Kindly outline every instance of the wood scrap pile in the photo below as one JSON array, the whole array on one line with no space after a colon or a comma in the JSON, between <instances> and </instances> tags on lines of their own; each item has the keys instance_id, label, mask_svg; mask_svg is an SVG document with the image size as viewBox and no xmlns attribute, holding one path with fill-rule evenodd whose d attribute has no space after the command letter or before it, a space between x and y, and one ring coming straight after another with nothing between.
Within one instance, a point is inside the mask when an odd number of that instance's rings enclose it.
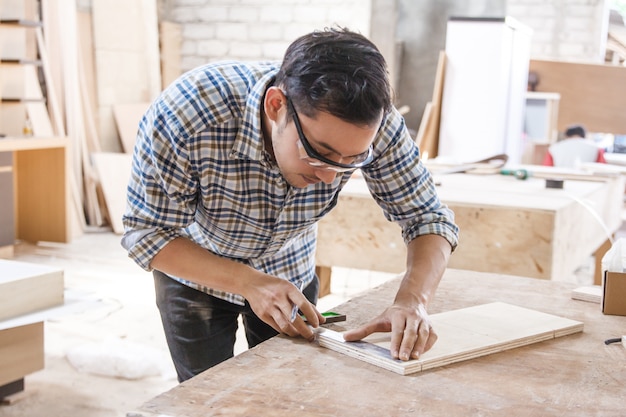
<instances>
[{"instance_id":1,"label":"wood scrap pile","mask_svg":"<svg viewBox=\"0 0 626 417\"><path fill-rule=\"evenodd\" d=\"M121 218L124 209L126 185L130 171L130 155L140 119L149 104L161 91L162 84L156 0L127 1L123 0L93 0L89 11L78 10L76 0L40 0L43 29L39 34L39 50L44 68L48 107L54 135L69 137L71 141L69 174L74 207L78 217L79 230L110 225L116 233L121 233ZM161 27L166 28L167 43L163 41L175 59L168 61L167 78L162 82L169 82L178 74L175 60L180 38L176 25L170 24Z\"/></svg>"}]
</instances>

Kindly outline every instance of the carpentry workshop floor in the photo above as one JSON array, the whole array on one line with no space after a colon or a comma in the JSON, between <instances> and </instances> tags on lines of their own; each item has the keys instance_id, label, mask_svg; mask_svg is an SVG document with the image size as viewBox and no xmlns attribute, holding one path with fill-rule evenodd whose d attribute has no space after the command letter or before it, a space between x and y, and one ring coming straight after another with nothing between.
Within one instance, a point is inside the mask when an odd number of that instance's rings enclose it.
<instances>
[{"instance_id":1,"label":"carpentry workshop floor","mask_svg":"<svg viewBox=\"0 0 626 417\"><path fill-rule=\"evenodd\" d=\"M45 369L26 376L25 391L11 398L11 402L0 406L0 417L42 417L59 416L108 417L123 416L148 400L176 385L175 373L169 357L154 298L152 275L136 266L127 256L120 244L120 237L110 232L92 232L77 238L70 244L42 243L38 245L18 244L15 249L15 260L49 265L64 270L66 297L86 300L73 311L47 320L45 324ZM334 267L331 294L320 299L319 306L320 311L328 310L359 292L382 283L395 275ZM245 338L238 335L236 354L245 350ZM101 376L102 373L118 376Z\"/></svg>"}]
</instances>

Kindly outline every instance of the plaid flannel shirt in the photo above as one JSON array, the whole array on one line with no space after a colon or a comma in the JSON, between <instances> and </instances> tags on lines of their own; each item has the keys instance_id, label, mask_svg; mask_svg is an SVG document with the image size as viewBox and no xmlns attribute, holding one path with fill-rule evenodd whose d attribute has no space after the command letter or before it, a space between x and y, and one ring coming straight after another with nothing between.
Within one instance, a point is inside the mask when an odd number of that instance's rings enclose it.
<instances>
[{"instance_id":1,"label":"plaid flannel shirt","mask_svg":"<svg viewBox=\"0 0 626 417\"><path fill-rule=\"evenodd\" d=\"M206 65L186 73L161 94L142 118L134 151L131 176L127 191L127 208L123 219L125 228L122 244L136 263L148 271L153 257L169 242L178 237L186 237L212 253L237 261L300 285L307 285L314 277L316 234L316 223L337 204L339 192L352 173L339 173L332 184L319 183L302 189L289 186L264 149L260 111L265 90L272 83L278 68L276 63L248 63L220 62ZM421 234L438 234L447 239L453 248L457 246L458 232L452 212L439 201L430 175L420 161L418 149L408 132L400 114L394 109L385 119L374 141L374 162L361 170L370 190L388 219L399 223L406 243ZM187 285L236 304L244 304L243 296L214 290L180 278L172 277Z\"/></svg>"}]
</instances>

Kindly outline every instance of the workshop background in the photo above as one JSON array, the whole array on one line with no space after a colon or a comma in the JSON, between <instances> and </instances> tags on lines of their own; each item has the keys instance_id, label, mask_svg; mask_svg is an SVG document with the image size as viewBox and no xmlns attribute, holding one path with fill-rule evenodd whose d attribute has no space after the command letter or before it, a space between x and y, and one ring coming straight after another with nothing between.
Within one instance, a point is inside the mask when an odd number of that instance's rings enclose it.
<instances>
[{"instance_id":1,"label":"workshop background","mask_svg":"<svg viewBox=\"0 0 626 417\"><path fill-rule=\"evenodd\" d=\"M606 188L606 210L588 222L597 226L578 250L561 241L562 252L536 267L537 271L505 269L496 272L589 285L598 284L600 256L623 234L623 176L626 170L626 119L622 116L626 103L626 0L51 0L0 0L0 259L0 417L73 415L84 417L124 416L155 396L177 385L156 307L151 275L132 263L120 245L121 221L134 137L140 117L161 90L186 71L205 63L221 60L280 60L290 42L309 31L337 25L361 32L376 43L387 60L398 106L422 149L424 158L441 159L460 172L459 165L506 150L513 162L538 168L549 146L562 138L564 127L574 122L588 126L589 138L606 151L609 173L622 182ZM471 67L475 78L503 76L511 90L505 94L495 88L486 94L503 95L507 104L490 110L490 120L505 119L506 143L491 140L492 132L479 133L485 140L464 148L459 141L476 134L471 123L487 124L473 113L455 116L450 103L461 95L463 78L455 80L441 53L461 49L494 59ZM350 258L339 249L329 254L320 248L319 263L329 270L319 308L321 312L398 275L398 260L379 268L360 269L329 258ZM458 19L480 25L487 22L520 37L520 49L503 43L493 50L486 50L471 36L466 44L452 45L449 29ZM574 234L578 211L562 213L557 207L554 222L568 216L565 228ZM463 269L500 268L482 257ZM397 254L399 232L382 246ZM576 264L564 267L566 255L576 252ZM590 174L580 167L567 178ZM463 98L482 102L473 90ZM360 256L360 264L384 260ZM319 226L328 236L338 228ZM490 71L508 65L506 75ZM241 341L237 343L237 354L246 350ZM459 263L466 252L460 251L455 261ZM538 76L532 87L528 75ZM387 229L375 244L381 246Z\"/></svg>"}]
</instances>

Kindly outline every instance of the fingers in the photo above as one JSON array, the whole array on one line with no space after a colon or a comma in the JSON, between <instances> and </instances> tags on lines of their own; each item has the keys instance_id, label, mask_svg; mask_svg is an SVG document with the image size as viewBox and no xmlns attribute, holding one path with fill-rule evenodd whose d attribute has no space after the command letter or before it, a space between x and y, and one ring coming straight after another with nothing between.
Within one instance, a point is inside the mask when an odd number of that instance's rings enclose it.
<instances>
[{"instance_id":1,"label":"fingers","mask_svg":"<svg viewBox=\"0 0 626 417\"><path fill-rule=\"evenodd\" d=\"M407 309L392 307L384 312L381 316L358 328L344 332L343 335L345 341L355 341L360 340L376 332L391 332L390 353L393 358L405 361L412 359L417 359L425 352L432 348L437 340L437 335L428 319L428 315L424 309Z\"/></svg>"},{"instance_id":2,"label":"fingers","mask_svg":"<svg viewBox=\"0 0 626 417\"><path fill-rule=\"evenodd\" d=\"M344 332L343 335L345 341L357 341L362 339L368 336L373 333L378 332L388 332L390 329L389 323L383 321L378 318L358 328Z\"/></svg>"},{"instance_id":3,"label":"fingers","mask_svg":"<svg viewBox=\"0 0 626 417\"><path fill-rule=\"evenodd\" d=\"M324 323L325 319L317 309L306 298L296 286L289 282L278 278L270 277L265 285L259 287L260 291L254 292L248 295L248 300L252 309L258 317L278 332L294 337L301 336L309 340L313 340L315 335L311 327L318 327L320 323ZM299 309L307 319L308 324L297 314ZM295 316L293 313L295 308Z\"/></svg>"},{"instance_id":4,"label":"fingers","mask_svg":"<svg viewBox=\"0 0 626 417\"><path fill-rule=\"evenodd\" d=\"M279 326L279 331L292 337L296 337L301 336L310 341L314 340L315 333L311 327L315 328L319 327L320 323L324 323L325 319L317 309L301 294L299 294L301 298L294 304L287 314L281 310L278 316L275 320ZM306 323L300 315L301 314L296 314L294 319L292 322L292 313L294 308L301 311L303 315L308 319Z\"/></svg>"},{"instance_id":5,"label":"fingers","mask_svg":"<svg viewBox=\"0 0 626 417\"><path fill-rule=\"evenodd\" d=\"M392 331L392 341L390 349L393 357L405 361L412 359L418 359L422 354L430 349L434 345L437 340L437 335L432 326L427 320L414 321L408 320L405 326L400 326Z\"/></svg>"}]
</instances>

